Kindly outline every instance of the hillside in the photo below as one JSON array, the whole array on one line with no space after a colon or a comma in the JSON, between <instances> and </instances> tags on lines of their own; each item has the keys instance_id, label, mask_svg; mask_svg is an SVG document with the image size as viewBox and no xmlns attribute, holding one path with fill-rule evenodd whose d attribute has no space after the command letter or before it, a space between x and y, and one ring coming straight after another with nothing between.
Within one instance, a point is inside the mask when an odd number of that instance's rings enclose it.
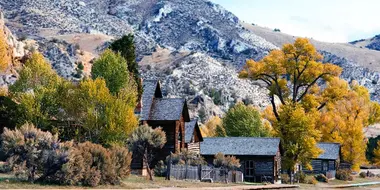
<instances>
[{"instance_id":1,"label":"hillside","mask_svg":"<svg viewBox=\"0 0 380 190\"><path fill-rule=\"evenodd\" d=\"M16 0L14 1L1 1L0 6L6 17L6 25L21 39L25 38L36 41L35 46L50 62L59 75L72 80L80 80L74 77L78 63L82 62L85 66L85 76L91 71L91 60L96 57L114 39L131 32L135 34L140 73L144 79L160 79L163 83L164 92L170 96L185 96L191 105L193 115L197 116L199 112L205 112L206 116L220 115L239 99L256 106L263 107L269 103L263 94L267 92L257 83L237 79L237 73L248 58L258 60L265 56L270 50L280 48L282 44L292 42L293 36L242 23L237 17L220 6L205 0L107 0L103 1L87 0L44 0L36 1ZM356 80L369 88L373 99L380 100L379 74L380 68L380 52L358 48L353 45L324 43L311 40L325 56L325 61L337 64L344 68L344 78L348 80Z\"/></svg>"},{"instance_id":2,"label":"hillside","mask_svg":"<svg viewBox=\"0 0 380 190\"><path fill-rule=\"evenodd\" d=\"M380 35L377 35L369 39L362 39L351 42L349 43L357 47L362 48L366 48L374 50L380 51Z\"/></svg>"}]
</instances>

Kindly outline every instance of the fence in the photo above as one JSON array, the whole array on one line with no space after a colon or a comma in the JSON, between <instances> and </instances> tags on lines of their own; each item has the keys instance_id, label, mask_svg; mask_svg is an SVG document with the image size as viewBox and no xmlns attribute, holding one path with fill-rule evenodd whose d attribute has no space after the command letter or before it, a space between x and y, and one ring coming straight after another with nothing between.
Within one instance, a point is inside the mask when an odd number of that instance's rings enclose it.
<instances>
[{"instance_id":1,"label":"fence","mask_svg":"<svg viewBox=\"0 0 380 190\"><path fill-rule=\"evenodd\" d=\"M168 171L168 175L175 179L180 180L205 180L215 182L231 182L236 183L243 182L243 175L241 171L227 171L226 169L210 167L211 166L203 166L201 165L197 166L175 165L171 165L169 170Z\"/></svg>"}]
</instances>

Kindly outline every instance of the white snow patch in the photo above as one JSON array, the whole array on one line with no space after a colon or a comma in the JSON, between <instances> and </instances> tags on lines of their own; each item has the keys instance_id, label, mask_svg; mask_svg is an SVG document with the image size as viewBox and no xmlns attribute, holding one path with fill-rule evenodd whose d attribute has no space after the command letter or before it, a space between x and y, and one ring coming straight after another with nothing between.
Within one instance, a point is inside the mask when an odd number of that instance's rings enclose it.
<instances>
[{"instance_id":1,"label":"white snow patch","mask_svg":"<svg viewBox=\"0 0 380 190\"><path fill-rule=\"evenodd\" d=\"M86 3L82 1L79 1L78 5L79 4L81 6L86 6Z\"/></svg>"},{"instance_id":2,"label":"white snow patch","mask_svg":"<svg viewBox=\"0 0 380 190\"><path fill-rule=\"evenodd\" d=\"M173 11L171 7L168 5L164 5L164 7L160 9L158 14L153 20L154 22L158 22L163 18L161 17L165 17L165 16Z\"/></svg>"}]
</instances>

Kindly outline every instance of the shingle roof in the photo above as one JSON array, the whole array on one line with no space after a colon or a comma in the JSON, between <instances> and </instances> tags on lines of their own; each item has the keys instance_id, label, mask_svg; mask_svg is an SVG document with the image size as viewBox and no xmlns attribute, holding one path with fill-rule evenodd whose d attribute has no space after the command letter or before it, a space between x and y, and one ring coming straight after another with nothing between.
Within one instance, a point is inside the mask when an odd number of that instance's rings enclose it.
<instances>
[{"instance_id":1,"label":"shingle roof","mask_svg":"<svg viewBox=\"0 0 380 190\"><path fill-rule=\"evenodd\" d=\"M277 151L279 150L280 140L279 138L267 138L245 137L218 137L216 138L204 138L204 141L200 145L200 149L201 155L214 155L220 152L226 155L246 155L267 156L272 156L276 155Z\"/></svg>"},{"instance_id":2,"label":"shingle roof","mask_svg":"<svg viewBox=\"0 0 380 190\"><path fill-rule=\"evenodd\" d=\"M181 116L183 112L185 101L185 99L179 98L154 98L153 101L151 108L150 113L148 120L162 120L160 121L167 120L180 120Z\"/></svg>"},{"instance_id":3,"label":"shingle roof","mask_svg":"<svg viewBox=\"0 0 380 190\"><path fill-rule=\"evenodd\" d=\"M147 120L149 117L149 115L151 108L152 103L155 96L156 88L157 90L159 84L157 80L144 80L143 83L143 88L142 101L141 120Z\"/></svg>"},{"instance_id":4,"label":"shingle roof","mask_svg":"<svg viewBox=\"0 0 380 190\"><path fill-rule=\"evenodd\" d=\"M189 143L191 140L194 134L194 130L196 125L198 121L197 119L193 119L189 122L186 122L185 125L185 143Z\"/></svg>"},{"instance_id":5,"label":"shingle roof","mask_svg":"<svg viewBox=\"0 0 380 190\"><path fill-rule=\"evenodd\" d=\"M319 143L317 144L318 148L322 149L324 152L318 156L318 159L326 159L335 160L339 159L340 151L340 144L338 143Z\"/></svg>"}]
</instances>

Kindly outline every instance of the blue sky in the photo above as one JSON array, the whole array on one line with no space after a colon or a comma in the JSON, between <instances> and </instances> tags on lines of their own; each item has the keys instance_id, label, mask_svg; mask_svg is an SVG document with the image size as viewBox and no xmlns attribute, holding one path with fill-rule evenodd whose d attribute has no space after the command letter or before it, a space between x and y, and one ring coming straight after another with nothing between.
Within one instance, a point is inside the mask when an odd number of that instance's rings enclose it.
<instances>
[{"instance_id":1,"label":"blue sky","mask_svg":"<svg viewBox=\"0 0 380 190\"><path fill-rule=\"evenodd\" d=\"M272 28L279 28L282 32L297 36L308 37L327 42L346 42L364 38L369 38L380 33L380 0L210 0L213 2L219 4L239 17L243 21L257 24L261 26Z\"/></svg>"}]
</instances>

